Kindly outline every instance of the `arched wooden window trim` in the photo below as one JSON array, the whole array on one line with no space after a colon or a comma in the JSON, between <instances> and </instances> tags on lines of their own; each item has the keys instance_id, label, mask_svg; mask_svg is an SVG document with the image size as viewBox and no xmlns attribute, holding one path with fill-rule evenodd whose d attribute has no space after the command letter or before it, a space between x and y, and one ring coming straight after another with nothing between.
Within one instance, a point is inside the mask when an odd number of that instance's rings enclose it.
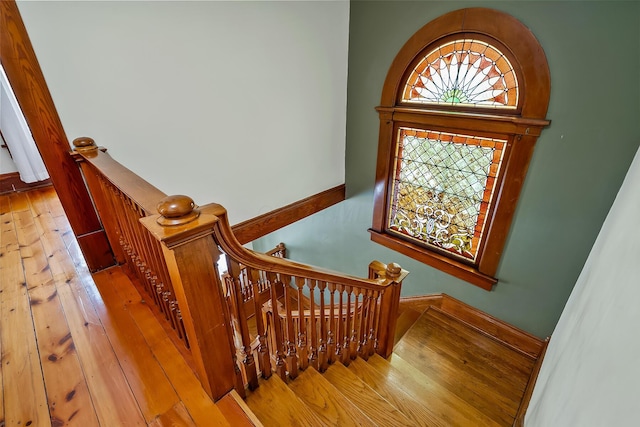
<instances>
[{"instance_id":1,"label":"arched wooden window trim","mask_svg":"<svg viewBox=\"0 0 640 427\"><path fill-rule=\"evenodd\" d=\"M374 211L371 240L488 290L499 280L495 276L536 141L542 129L550 123L546 118L550 92L550 72L544 51L531 31L515 18L500 11L482 8L469 8L450 12L430 22L415 33L399 51L390 68L382 90L381 104L377 109L380 119L378 154L374 195ZM462 261L412 243L388 232L386 226L393 157L398 126L406 126L460 132L475 132L481 135L499 137L508 141L502 167L481 246L474 262ZM465 107L409 104L401 101L403 85L418 61L439 43L457 37L475 37L499 47L512 63L519 82L520 98L517 108L511 110L477 107Z\"/></svg>"}]
</instances>

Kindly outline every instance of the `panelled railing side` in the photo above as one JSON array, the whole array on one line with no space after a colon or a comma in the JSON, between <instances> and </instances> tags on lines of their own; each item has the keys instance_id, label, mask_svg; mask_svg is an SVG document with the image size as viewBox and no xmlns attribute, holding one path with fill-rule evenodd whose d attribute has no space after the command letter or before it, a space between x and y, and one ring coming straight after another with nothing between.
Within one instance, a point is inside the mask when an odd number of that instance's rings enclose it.
<instances>
[{"instance_id":1,"label":"panelled railing side","mask_svg":"<svg viewBox=\"0 0 640 427\"><path fill-rule=\"evenodd\" d=\"M386 265L375 261L369 267L369 278L359 278L305 265L270 255L256 253L243 247L236 239L224 208L216 203L198 207L187 196L167 196L121 165L87 138L76 141L75 157L81 167L97 208L119 261L125 264L146 288L189 349L199 378L205 389L215 401L234 388L243 395L245 383L251 388L258 386L258 376L269 377L273 371L281 377L295 377L298 370L311 366L321 371L334 361L346 363L359 355L366 358L375 352L386 357L391 354L400 287L407 272L395 264ZM250 336L246 313L238 313L244 305L242 291L249 288L256 295L264 294L265 299L253 298L256 337ZM224 283L217 264L224 253L230 278ZM258 348L251 348L255 338ZM238 353L242 363L236 363Z\"/></svg>"}]
</instances>

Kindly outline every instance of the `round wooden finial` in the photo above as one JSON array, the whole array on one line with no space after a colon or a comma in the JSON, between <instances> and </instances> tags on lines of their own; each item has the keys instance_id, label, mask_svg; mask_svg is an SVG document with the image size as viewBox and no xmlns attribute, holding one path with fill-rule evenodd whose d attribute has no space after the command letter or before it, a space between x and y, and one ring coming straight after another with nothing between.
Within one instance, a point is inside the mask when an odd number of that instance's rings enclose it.
<instances>
[{"instance_id":1,"label":"round wooden finial","mask_svg":"<svg viewBox=\"0 0 640 427\"><path fill-rule=\"evenodd\" d=\"M194 201L190 197L183 195L172 195L164 198L158 203L157 208L158 211L161 216L157 220L158 224L165 226L178 225L185 224L194 220L198 217L200 213L196 208Z\"/></svg>"},{"instance_id":2,"label":"round wooden finial","mask_svg":"<svg viewBox=\"0 0 640 427\"><path fill-rule=\"evenodd\" d=\"M389 263L386 268L386 274L387 278L394 278L399 277L402 271L402 269L400 265L396 263Z\"/></svg>"},{"instance_id":3,"label":"round wooden finial","mask_svg":"<svg viewBox=\"0 0 640 427\"><path fill-rule=\"evenodd\" d=\"M98 148L95 142L92 138L88 137L79 137L75 139L72 141L76 151L87 151L94 150Z\"/></svg>"}]
</instances>

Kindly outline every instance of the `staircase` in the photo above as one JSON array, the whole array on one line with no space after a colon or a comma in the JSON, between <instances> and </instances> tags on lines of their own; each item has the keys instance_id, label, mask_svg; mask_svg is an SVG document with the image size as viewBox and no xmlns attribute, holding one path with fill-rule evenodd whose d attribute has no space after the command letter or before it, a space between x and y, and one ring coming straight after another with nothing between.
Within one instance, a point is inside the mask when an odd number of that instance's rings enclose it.
<instances>
[{"instance_id":1,"label":"staircase","mask_svg":"<svg viewBox=\"0 0 640 427\"><path fill-rule=\"evenodd\" d=\"M428 306L395 345L393 355L387 360L376 354L366 361L359 357L345 365L339 362L334 363L322 374L310 367L305 370L294 380L283 381L276 374L267 380L260 380L260 386L246 396L246 403L263 425L272 426L512 426L515 419L535 362L536 357L492 336L436 306Z\"/></svg>"}]
</instances>

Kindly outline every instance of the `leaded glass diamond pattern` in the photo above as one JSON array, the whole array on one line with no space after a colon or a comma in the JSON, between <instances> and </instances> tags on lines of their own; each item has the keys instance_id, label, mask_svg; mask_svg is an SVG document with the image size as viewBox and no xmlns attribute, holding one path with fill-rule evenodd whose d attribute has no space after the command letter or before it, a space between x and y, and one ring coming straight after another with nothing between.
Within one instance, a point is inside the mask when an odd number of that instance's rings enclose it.
<instances>
[{"instance_id":1,"label":"leaded glass diamond pattern","mask_svg":"<svg viewBox=\"0 0 640 427\"><path fill-rule=\"evenodd\" d=\"M516 108L518 97L518 86L515 73L510 62L497 48L479 40L469 40L463 39L443 44L427 54L411 73L405 85L402 100L411 103L460 105L477 107Z\"/></svg>"},{"instance_id":2,"label":"leaded glass diamond pattern","mask_svg":"<svg viewBox=\"0 0 640 427\"><path fill-rule=\"evenodd\" d=\"M475 260L490 204L506 141L433 131L404 128L399 128L393 186L392 187L388 229L425 244L449 251L468 259Z\"/></svg>"}]
</instances>

